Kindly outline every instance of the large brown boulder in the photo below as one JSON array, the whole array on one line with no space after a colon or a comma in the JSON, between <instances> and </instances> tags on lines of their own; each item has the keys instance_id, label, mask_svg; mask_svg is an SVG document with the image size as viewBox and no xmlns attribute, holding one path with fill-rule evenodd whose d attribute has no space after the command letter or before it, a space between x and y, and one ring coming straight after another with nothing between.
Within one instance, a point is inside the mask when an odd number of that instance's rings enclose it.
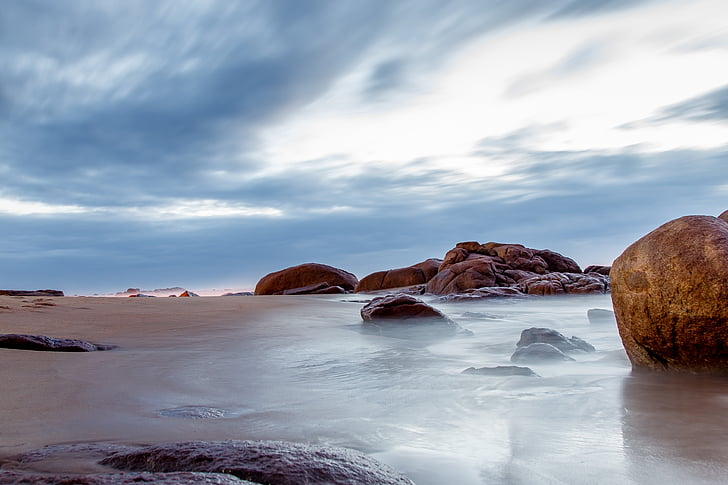
<instances>
[{"instance_id":1,"label":"large brown boulder","mask_svg":"<svg viewBox=\"0 0 728 485\"><path fill-rule=\"evenodd\" d=\"M306 287L316 288L313 292L318 292L322 289L338 286L347 291L353 291L358 282L356 276L341 269L318 263L307 263L287 268L264 276L257 284L255 290L255 295L294 294L303 294L307 291L298 291Z\"/></svg>"},{"instance_id":2,"label":"large brown boulder","mask_svg":"<svg viewBox=\"0 0 728 485\"><path fill-rule=\"evenodd\" d=\"M398 288L424 284L437 274L441 260L433 258L408 267L376 272L366 276L359 281L354 292L375 291L386 289Z\"/></svg>"},{"instance_id":3,"label":"large brown boulder","mask_svg":"<svg viewBox=\"0 0 728 485\"><path fill-rule=\"evenodd\" d=\"M727 210L723 212L717 217L720 219L726 222L728 222L728 210Z\"/></svg>"},{"instance_id":4,"label":"large brown boulder","mask_svg":"<svg viewBox=\"0 0 728 485\"><path fill-rule=\"evenodd\" d=\"M611 270L613 303L620 335L633 367L661 370L728 373L728 255L728 223L718 218L707 216L686 216L666 223L629 246L615 261Z\"/></svg>"}]
</instances>

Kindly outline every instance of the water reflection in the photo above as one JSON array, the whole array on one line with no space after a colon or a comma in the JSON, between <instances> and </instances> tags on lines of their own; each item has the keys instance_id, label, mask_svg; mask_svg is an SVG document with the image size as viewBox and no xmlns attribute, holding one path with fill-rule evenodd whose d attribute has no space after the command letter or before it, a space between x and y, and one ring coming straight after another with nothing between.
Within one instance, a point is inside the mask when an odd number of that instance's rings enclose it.
<instances>
[{"instance_id":1,"label":"water reflection","mask_svg":"<svg viewBox=\"0 0 728 485\"><path fill-rule=\"evenodd\" d=\"M634 373L624 380L622 391L624 410L622 430L625 451L632 474L639 483L728 483L728 382L728 378L722 377L680 374L644 373Z\"/></svg>"}]
</instances>

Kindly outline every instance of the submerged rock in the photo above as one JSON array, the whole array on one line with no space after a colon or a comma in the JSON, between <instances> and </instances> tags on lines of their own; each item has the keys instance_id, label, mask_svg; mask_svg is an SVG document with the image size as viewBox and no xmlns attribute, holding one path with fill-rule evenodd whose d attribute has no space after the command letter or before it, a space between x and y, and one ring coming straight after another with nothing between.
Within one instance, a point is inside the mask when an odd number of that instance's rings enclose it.
<instances>
[{"instance_id":1,"label":"submerged rock","mask_svg":"<svg viewBox=\"0 0 728 485\"><path fill-rule=\"evenodd\" d=\"M266 295L285 294L285 292L312 286L316 288L313 292L329 287L339 287L348 292L353 291L358 282L356 276L341 269L318 263L308 263L288 268L264 276L257 284L255 290L255 295ZM294 294L306 294L298 292Z\"/></svg>"},{"instance_id":2,"label":"submerged rock","mask_svg":"<svg viewBox=\"0 0 728 485\"><path fill-rule=\"evenodd\" d=\"M101 464L122 470L154 472L174 472L185 471L226 473L245 480L273 485L323 484L341 485L413 485L412 481L383 464L359 452L349 449L275 441L216 441L210 442L195 441L191 442L164 444L142 448L134 451L116 454L102 460Z\"/></svg>"},{"instance_id":3,"label":"submerged rock","mask_svg":"<svg viewBox=\"0 0 728 485\"><path fill-rule=\"evenodd\" d=\"M4 334L0 334L0 348L40 351L69 352L86 352L110 350L116 347L108 345L98 345L87 341L76 339L56 338L40 335Z\"/></svg>"},{"instance_id":4,"label":"submerged rock","mask_svg":"<svg viewBox=\"0 0 728 485\"><path fill-rule=\"evenodd\" d=\"M674 370L694 372L728 373L728 234L728 223L718 218L707 216L685 216L664 224L632 244L615 260L611 272L613 283L612 299L619 332L633 367L657 370Z\"/></svg>"},{"instance_id":5,"label":"submerged rock","mask_svg":"<svg viewBox=\"0 0 728 485\"><path fill-rule=\"evenodd\" d=\"M450 322L449 318L439 310L408 294L399 293L397 294L374 298L361 309L360 313L363 320L368 322L382 320L408 320L412 319L423 320L433 320L446 322Z\"/></svg>"},{"instance_id":6,"label":"submerged rock","mask_svg":"<svg viewBox=\"0 0 728 485\"><path fill-rule=\"evenodd\" d=\"M568 338L554 329L533 327L522 331L520 339L515 346L520 347L527 346L534 343L544 343L552 345L563 352L576 351L594 352L595 348L590 344L583 340L577 337Z\"/></svg>"},{"instance_id":7,"label":"submerged rock","mask_svg":"<svg viewBox=\"0 0 728 485\"><path fill-rule=\"evenodd\" d=\"M616 323L615 315L613 311L605 309L594 308L587 311L587 317L591 325L592 324L597 324Z\"/></svg>"},{"instance_id":8,"label":"submerged rock","mask_svg":"<svg viewBox=\"0 0 728 485\"><path fill-rule=\"evenodd\" d=\"M461 373L472 375L499 376L533 376L538 377L538 375L531 369L527 367L513 366L498 366L494 367L483 367L479 368L471 367L466 369Z\"/></svg>"},{"instance_id":9,"label":"submerged rock","mask_svg":"<svg viewBox=\"0 0 728 485\"><path fill-rule=\"evenodd\" d=\"M0 485L137 485L141 483L152 483L156 485L260 485L253 482L242 480L232 475L221 473L178 472L170 473L132 473L128 472L122 473L65 474L49 474L31 473L9 470L0 470Z\"/></svg>"},{"instance_id":10,"label":"submerged rock","mask_svg":"<svg viewBox=\"0 0 728 485\"><path fill-rule=\"evenodd\" d=\"M530 363L568 361L573 361L574 359L565 354L555 346L545 343L534 343L520 347L512 354L511 361L515 363Z\"/></svg>"}]
</instances>

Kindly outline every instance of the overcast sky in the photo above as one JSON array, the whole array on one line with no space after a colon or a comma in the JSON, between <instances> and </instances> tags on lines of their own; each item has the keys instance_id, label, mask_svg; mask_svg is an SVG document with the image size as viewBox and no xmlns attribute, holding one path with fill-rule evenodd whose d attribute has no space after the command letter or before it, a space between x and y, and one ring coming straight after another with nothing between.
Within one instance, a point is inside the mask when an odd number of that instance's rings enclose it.
<instances>
[{"instance_id":1,"label":"overcast sky","mask_svg":"<svg viewBox=\"0 0 728 485\"><path fill-rule=\"evenodd\" d=\"M3 0L0 21L0 288L59 288L68 294L119 291L131 287L246 288L268 272L304 262L322 262L359 275L443 256L456 242L467 240L513 242L564 253L582 264L610 264L630 243L666 221L687 214L718 214L728 208L728 5L725 0L642 1L628 0L417 0L107 1Z\"/></svg>"}]
</instances>

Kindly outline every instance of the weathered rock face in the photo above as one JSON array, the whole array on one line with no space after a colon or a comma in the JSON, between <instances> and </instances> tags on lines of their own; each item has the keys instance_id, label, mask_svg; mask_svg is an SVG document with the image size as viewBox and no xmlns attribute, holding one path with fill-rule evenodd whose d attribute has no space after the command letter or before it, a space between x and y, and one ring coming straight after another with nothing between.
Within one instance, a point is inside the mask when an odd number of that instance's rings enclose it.
<instances>
[{"instance_id":1,"label":"weathered rock face","mask_svg":"<svg viewBox=\"0 0 728 485\"><path fill-rule=\"evenodd\" d=\"M406 287L416 285L425 284L436 274L441 263L441 260L432 258L409 267L377 272L371 274L361 279L354 290L355 292L372 291L376 291L386 289Z\"/></svg>"},{"instance_id":2,"label":"weathered rock face","mask_svg":"<svg viewBox=\"0 0 728 485\"><path fill-rule=\"evenodd\" d=\"M467 290L486 287L508 287L537 276L560 272L580 274L581 270L576 262L571 259L549 250L537 250L528 248L518 244L506 244L491 242L484 244L472 241L460 243L446 254L436 276L429 281L426 289L427 293L440 294L462 293Z\"/></svg>"},{"instance_id":3,"label":"weathered rock face","mask_svg":"<svg viewBox=\"0 0 728 485\"><path fill-rule=\"evenodd\" d=\"M45 290L0 290L0 296L31 296L54 297L64 297L64 292L60 290L55 290L47 289Z\"/></svg>"},{"instance_id":4,"label":"weathered rock face","mask_svg":"<svg viewBox=\"0 0 728 485\"><path fill-rule=\"evenodd\" d=\"M517 286L523 293L533 295L581 294L598 293L605 293L609 291L610 287L609 277L596 273L583 274L567 273L550 273L543 275L539 275L519 281Z\"/></svg>"},{"instance_id":5,"label":"weathered rock face","mask_svg":"<svg viewBox=\"0 0 728 485\"><path fill-rule=\"evenodd\" d=\"M318 263L308 263L288 268L264 276L257 284L255 290L255 295L265 295L284 294L284 292L306 287L325 284L324 288L338 286L348 292L353 291L358 282L356 276L343 270ZM305 294L298 292L297 294Z\"/></svg>"},{"instance_id":6,"label":"weathered rock face","mask_svg":"<svg viewBox=\"0 0 728 485\"><path fill-rule=\"evenodd\" d=\"M728 222L728 210L727 210L723 212L717 217L720 219L726 222Z\"/></svg>"},{"instance_id":7,"label":"weathered rock face","mask_svg":"<svg viewBox=\"0 0 728 485\"><path fill-rule=\"evenodd\" d=\"M0 337L0 348L23 350L63 352L88 352L113 349L115 346L105 345L98 345L87 341L75 339L56 338L39 335L3 334Z\"/></svg>"},{"instance_id":8,"label":"weathered rock face","mask_svg":"<svg viewBox=\"0 0 728 485\"><path fill-rule=\"evenodd\" d=\"M187 471L198 472L223 472L245 480L274 485L322 484L403 485L414 485L411 481L388 467L358 452L349 449L270 441L220 441L216 442L190 442L157 445L126 453L120 453L102 460L101 464L122 470L154 472L154 473Z\"/></svg>"},{"instance_id":9,"label":"weathered rock face","mask_svg":"<svg viewBox=\"0 0 728 485\"><path fill-rule=\"evenodd\" d=\"M596 350L592 345L577 337L568 338L556 330L545 328L533 327L522 331L520 338L516 345L519 347L527 346L534 343L546 343L552 345L563 352L576 351L592 352Z\"/></svg>"},{"instance_id":10,"label":"weathered rock face","mask_svg":"<svg viewBox=\"0 0 728 485\"><path fill-rule=\"evenodd\" d=\"M538 377L538 375L531 369L527 367L513 366L498 366L494 367L485 367L479 368L471 367L466 369L461 373L472 375L495 376L525 376Z\"/></svg>"},{"instance_id":11,"label":"weathered rock face","mask_svg":"<svg viewBox=\"0 0 728 485\"><path fill-rule=\"evenodd\" d=\"M570 357L554 346L546 343L532 343L532 344L520 347L512 354L511 361L515 363L531 363L569 361L575 360Z\"/></svg>"},{"instance_id":12,"label":"weathered rock face","mask_svg":"<svg viewBox=\"0 0 728 485\"><path fill-rule=\"evenodd\" d=\"M728 223L718 218L707 216L685 216L662 225L627 248L614 262L611 272L613 290L612 297L618 328L625 348L634 368L704 372L728 373L728 255Z\"/></svg>"},{"instance_id":13,"label":"weathered rock face","mask_svg":"<svg viewBox=\"0 0 728 485\"><path fill-rule=\"evenodd\" d=\"M596 273L608 276L611 269L611 266L599 265L590 265L585 268L583 272L586 274L589 273Z\"/></svg>"},{"instance_id":14,"label":"weathered rock face","mask_svg":"<svg viewBox=\"0 0 728 485\"><path fill-rule=\"evenodd\" d=\"M47 474L26 473L10 470L0 470L0 485L96 485L137 485L141 483L152 483L158 485L260 485L253 482L242 480L231 475L220 473L179 472L173 473L109 473L81 474L59 474L55 475Z\"/></svg>"},{"instance_id":15,"label":"weathered rock face","mask_svg":"<svg viewBox=\"0 0 728 485\"><path fill-rule=\"evenodd\" d=\"M375 298L363 307L360 312L362 319L366 322L385 320L407 320L411 319L426 320L439 320L445 322L450 322L449 318L444 314L435 308L412 296L407 294L400 293L398 294Z\"/></svg>"}]
</instances>

